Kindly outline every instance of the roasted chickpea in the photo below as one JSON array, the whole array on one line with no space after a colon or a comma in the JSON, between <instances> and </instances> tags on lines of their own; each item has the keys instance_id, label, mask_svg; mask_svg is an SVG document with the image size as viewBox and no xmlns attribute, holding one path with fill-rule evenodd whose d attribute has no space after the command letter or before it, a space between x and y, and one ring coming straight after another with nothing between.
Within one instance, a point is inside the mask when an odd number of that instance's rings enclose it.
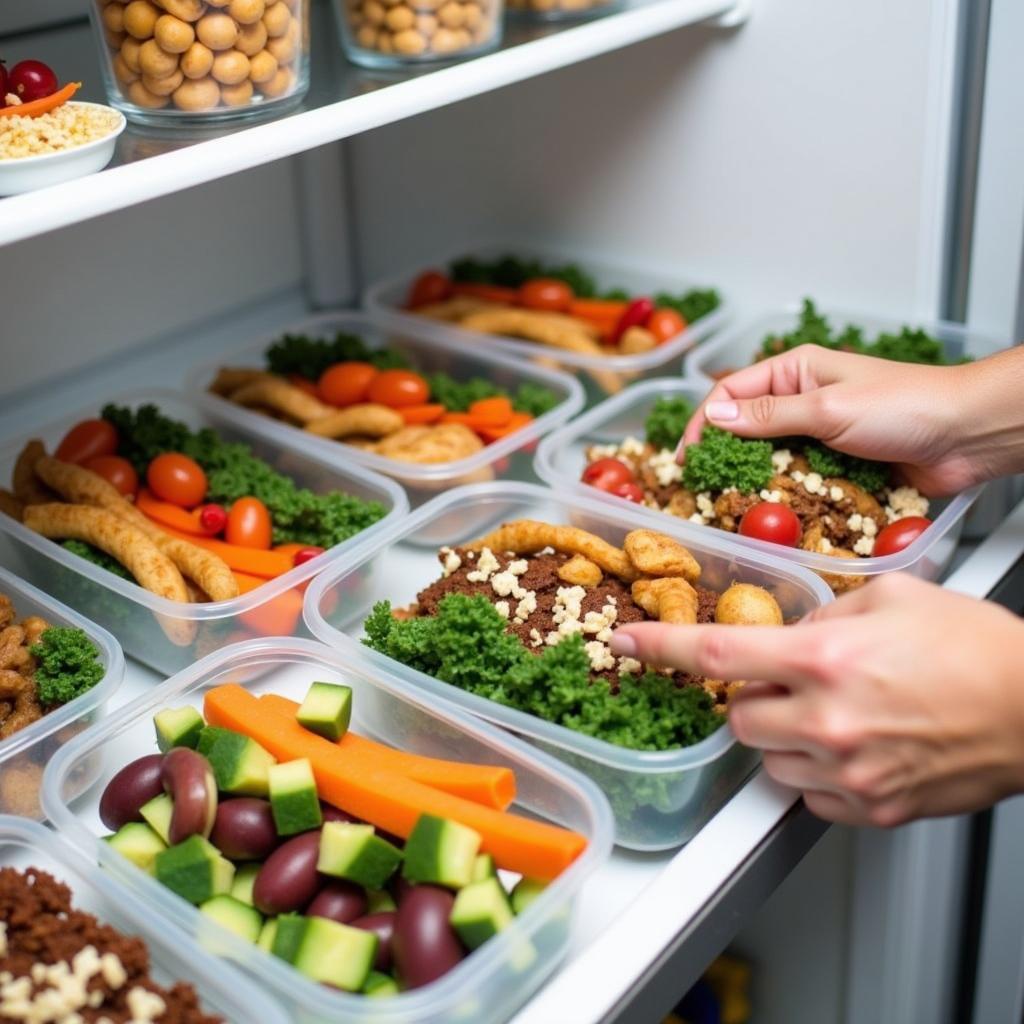
<instances>
[{"instance_id":1,"label":"roasted chickpea","mask_svg":"<svg viewBox=\"0 0 1024 1024\"><path fill-rule=\"evenodd\" d=\"M384 24L387 12L379 0L366 0L362 7L363 17L368 24L379 27L380 25Z\"/></svg>"},{"instance_id":2,"label":"roasted chickpea","mask_svg":"<svg viewBox=\"0 0 1024 1024\"><path fill-rule=\"evenodd\" d=\"M123 10L123 27L128 34L139 40L149 40L153 35L156 22L160 15L160 11L148 0L133 0Z\"/></svg>"},{"instance_id":3,"label":"roasted chickpea","mask_svg":"<svg viewBox=\"0 0 1024 1024\"><path fill-rule=\"evenodd\" d=\"M276 38L284 36L288 32L292 19L288 7L280 0L267 7L262 19L270 38Z\"/></svg>"},{"instance_id":4,"label":"roasted chickpea","mask_svg":"<svg viewBox=\"0 0 1024 1024\"><path fill-rule=\"evenodd\" d=\"M435 33L438 28L438 21L435 16L426 14L416 15L415 23L417 30L429 39Z\"/></svg>"},{"instance_id":5,"label":"roasted chickpea","mask_svg":"<svg viewBox=\"0 0 1024 1024\"><path fill-rule=\"evenodd\" d=\"M368 49L373 49L376 44L378 34L378 30L375 26L368 24L364 24L356 31L356 41L359 46Z\"/></svg>"},{"instance_id":6,"label":"roasted chickpea","mask_svg":"<svg viewBox=\"0 0 1024 1024\"><path fill-rule=\"evenodd\" d=\"M214 80L226 85L236 85L248 79L250 74L250 61L248 57L236 50L229 50L218 54L214 59L212 73Z\"/></svg>"},{"instance_id":7,"label":"roasted chickpea","mask_svg":"<svg viewBox=\"0 0 1024 1024\"><path fill-rule=\"evenodd\" d=\"M396 32L393 39L395 51L405 55L415 55L422 54L427 49L427 42L423 35L414 29L410 28L403 31ZM408 10L408 8L394 8L394 10Z\"/></svg>"},{"instance_id":8,"label":"roasted chickpea","mask_svg":"<svg viewBox=\"0 0 1024 1024\"><path fill-rule=\"evenodd\" d=\"M247 80L231 85L223 85L221 89L221 100L227 107L240 107L248 105L253 100L254 88L251 81Z\"/></svg>"},{"instance_id":9,"label":"roasted chickpea","mask_svg":"<svg viewBox=\"0 0 1024 1024\"><path fill-rule=\"evenodd\" d=\"M464 18L463 23L464 27L472 31L479 27L484 20L482 8L478 4L470 2L463 5L463 14Z\"/></svg>"},{"instance_id":10,"label":"roasted chickpea","mask_svg":"<svg viewBox=\"0 0 1024 1024\"><path fill-rule=\"evenodd\" d=\"M209 75L213 65L214 55L212 51L201 43L196 42L181 56L180 67L187 79L197 80Z\"/></svg>"},{"instance_id":11,"label":"roasted chickpea","mask_svg":"<svg viewBox=\"0 0 1024 1024\"><path fill-rule=\"evenodd\" d=\"M181 20L191 23L198 21L206 12L206 6L203 0L161 0L161 5L167 13Z\"/></svg>"},{"instance_id":12,"label":"roasted chickpea","mask_svg":"<svg viewBox=\"0 0 1024 1024\"><path fill-rule=\"evenodd\" d=\"M139 53L139 59L140 69L143 74L153 78L163 78L173 73L178 67L178 55L169 54L162 50L155 40L150 39L142 44Z\"/></svg>"},{"instance_id":13,"label":"roasted chickpea","mask_svg":"<svg viewBox=\"0 0 1024 1024\"><path fill-rule=\"evenodd\" d=\"M265 47L268 37L265 26L260 20L253 24L240 26L238 38L234 48L249 57L256 55Z\"/></svg>"},{"instance_id":14,"label":"roasted chickpea","mask_svg":"<svg viewBox=\"0 0 1024 1024\"><path fill-rule=\"evenodd\" d=\"M115 33L120 33L124 31L124 18L125 8L119 4L114 3L109 5L102 10L101 19L103 24L108 31Z\"/></svg>"},{"instance_id":15,"label":"roasted chickpea","mask_svg":"<svg viewBox=\"0 0 1024 1024\"><path fill-rule=\"evenodd\" d=\"M128 85L128 99L137 106L149 109L159 109L168 105L169 98L151 93L144 85L140 79Z\"/></svg>"},{"instance_id":16,"label":"roasted chickpea","mask_svg":"<svg viewBox=\"0 0 1024 1024\"><path fill-rule=\"evenodd\" d=\"M120 52L113 58L112 65L115 76L122 85L126 85L130 84L138 79L139 75L128 66Z\"/></svg>"},{"instance_id":17,"label":"roasted chickpea","mask_svg":"<svg viewBox=\"0 0 1024 1024\"><path fill-rule=\"evenodd\" d=\"M279 65L286 65L291 63L299 53L299 34L298 25L294 24L294 30L290 29L285 36L268 40L266 49L278 60Z\"/></svg>"},{"instance_id":18,"label":"roasted chickpea","mask_svg":"<svg viewBox=\"0 0 1024 1024\"><path fill-rule=\"evenodd\" d=\"M255 23L261 19L265 11L265 0L231 0L226 12L241 25Z\"/></svg>"},{"instance_id":19,"label":"roasted chickpea","mask_svg":"<svg viewBox=\"0 0 1024 1024\"><path fill-rule=\"evenodd\" d=\"M211 7L220 9L228 6L231 0L206 0L207 4Z\"/></svg>"},{"instance_id":20,"label":"roasted chickpea","mask_svg":"<svg viewBox=\"0 0 1024 1024\"><path fill-rule=\"evenodd\" d=\"M192 112L199 112L213 109L218 105L220 98L220 87L212 78L208 77L197 80L187 80L174 92L173 97L174 104L181 110Z\"/></svg>"},{"instance_id":21,"label":"roasted chickpea","mask_svg":"<svg viewBox=\"0 0 1024 1024\"><path fill-rule=\"evenodd\" d=\"M390 8L387 12L385 19L386 26L391 30L397 33L413 28L415 21L415 16L412 10L404 5ZM396 37L396 47L400 46Z\"/></svg>"},{"instance_id":22,"label":"roasted chickpea","mask_svg":"<svg viewBox=\"0 0 1024 1024\"><path fill-rule=\"evenodd\" d=\"M382 29L379 33L377 43L377 48L379 52L389 54L394 52L393 36L388 30Z\"/></svg>"},{"instance_id":23,"label":"roasted chickpea","mask_svg":"<svg viewBox=\"0 0 1024 1024\"><path fill-rule=\"evenodd\" d=\"M279 68L277 60L268 52L264 50L250 58L250 67L249 76L251 81L258 84L270 82L278 72Z\"/></svg>"},{"instance_id":24,"label":"roasted chickpea","mask_svg":"<svg viewBox=\"0 0 1024 1024\"><path fill-rule=\"evenodd\" d=\"M139 52L141 47L141 43L133 38L129 37L124 40L120 50L120 54L128 68L137 74L141 73L141 68L139 62Z\"/></svg>"},{"instance_id":25,"label":"roasted chickpea","mask_svg":"<svg viewBox=\"0 0 1024 1024\"><path fill-rule=\"evenodd\" d=\"M288 93L292 88L294 79L291 70L287 68L280 68L271 80L260 84L259 88L261 93L268 98L278 98Z\"/></svg>"},{"instance_id":26,"label":"roasted chickpea","mask_svg":"<svg viewBox=\"0 0 1024 1024\"><path fill-rule=\"evenodd\" d=\"M170 75L163 78L154 79L148 76L143 76L142 81L146 88L155 95L162 96L170 96L182 83L184 79L183 74L179 68Z\"/></svg>"},{"instance_id":27,"label":"roasted chickpea","mask_svg":"<svg viewBox=\"0 0 1024 1024\"><path fill-rule=\"evenodd\" d=\"M195 30L191 24L166 13L157 20L154 32L154 37L162 49L169 53L185 53L195 40Z\"/></svg>"},{"instance_id":28,"label":"roasted chickpea","mask_svg":"<svg viewBox=\"0 0 1024 1024\"><path fill-rule=\"evenodd\" d=\"M221 51L230 49L234 46L239 34L239 27L231 17L223 13L208 13L199 20L196 26L196 33L199 41L213 51Z\"/></svg>"},{"instance_id":29,"label":"roasted chickpea","mask_svg":"<svg viewBox=\"0 0 1024 1024\"><path fill-rule=\"evenodd\" d=\"M459 47L459 38L454 30L442 27L438 29L431 39L430 44L431 48L434 52L442 54L455 52Z\"/></svg>"},{"instance_id":30,"label":"roasted chickpea","mask_svg":"<svg viewBox=\"0 0 1024 1024\"><path fill-rule=\"evenodd\" d=\"M456 29L463 26L465 18L464 10L461 4L454 0L450 0L438 9L437 15L438 19L442 26L452 29Z\"/></svg>"}]
</instances>

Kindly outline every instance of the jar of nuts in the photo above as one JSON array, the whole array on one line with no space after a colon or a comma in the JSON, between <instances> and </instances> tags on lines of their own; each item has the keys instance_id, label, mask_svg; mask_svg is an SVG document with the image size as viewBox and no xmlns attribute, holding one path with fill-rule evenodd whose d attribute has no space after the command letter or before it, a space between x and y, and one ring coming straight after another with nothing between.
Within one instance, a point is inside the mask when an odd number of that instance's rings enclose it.
<instances>
[{"instance_id":1,"label":"jar of nuts","mask_svg":"<svg viewBox=\"0 0 1024 1024\"><path fill-rule=\"evenodd\" d=\"M207 122L260 114L299 102L309 86L309 0L92 0L92 14L104 58L104 74L111 103L131 120L144 123Z\"/></svg>"},{"instance_id":2,"label":"jar of nuts","mask_svg":"<svg viewBox=\"0 0 1024 1024\"><path fill-rule=\"evenodd\" d=\"M343 46L350 60L364 67L383 69L419 63L450 61L475 56L497 47L501 41L503 0L335 0L338 6Z\"/></svg>"},{"instance_id":3,"label":"jar of nuts","mask_svg":"<svg viewBox=\"0 0 1024 1024\"><path fill-rule=\"evenodd\" d=\"M624 0L507 0L508 9L513 14L543 21L556 21L594 17L618 9L624 5Z\"/></svg>"}]
</instances>

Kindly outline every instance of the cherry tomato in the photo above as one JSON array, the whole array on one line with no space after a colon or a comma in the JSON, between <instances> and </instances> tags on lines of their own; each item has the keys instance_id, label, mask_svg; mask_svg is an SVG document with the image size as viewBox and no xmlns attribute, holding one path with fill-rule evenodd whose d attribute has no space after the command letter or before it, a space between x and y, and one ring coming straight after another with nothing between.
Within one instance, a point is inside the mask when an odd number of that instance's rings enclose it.
<instances>
[{"instance_id":1,"label":"cherry tomato","mask_svg":"<svg viewBox=\"0 0 1024 1024\"><path fill-rule=\"evenodd\" d=\"M636 483L632 481L625 481L614 487L610 492L616 496L635 503L642 504L644 497L644 493L641 487Z\"/></svg>"},{"instance_id":2,"label":"cherry tomato","mask_svg":"<svg viewBox=\"0 0 1024 1024\"><path fill-rule=\"evenodd\" d=\"M269 549L272 543L272 521L268 509L259 499L252 497L244 497L234 503L228 515L225 538L229 544L252 548Z\"/></svg>"},{"instance_id":3,"label":"cherry tomato","mask_svg":"<svg viewBox=\"0 0 1024 1024\"><path fill-rule=\"evenodd\" d=\"M313 559L324 553L325 549L318 546L309 546L299 550L294 554L293 559L294 565L298 566L312 560Z\"/></svg>"},{"instance_id":4,"label":"cherry tomato","mask_svg":"<svg viewBox=\"0 0 1024 1024\"><path fill-rule=\"evenodd\" d=\"M361 362L341 362L328 367L320 377L317 386L317 392L322 401L337 406L346 406L364 401L371 384L378 375L379 371L369 363Z\"/></svg>"},{"instance_id":5,"label":"cherry tomato","mask_svg":"<svg viewBox=\"0 0 1024 1024\"><path fill-rule=\"evenodd\" d=\"M147 470L147 482L150 489L161 500L185 508L192 508L200 504L206 496L207 488L207 477L201 466L191 458L181 453L169 452L159 455L151 461Z\"/></svg>"},{"instance_id":6,"label":"cherry tomato","mask_svg":"<svg viewBox=\"0 0 1024 1024\"><path fill-rule=\"evenodd\" d=\"M620 460L613 458L602 458L588 465L584 470L581 478L583 482L610 493L614 493L615 488L627 483L635 483L635 477L631 468Z\"/></svg>"},{"instance_id":7,"label":"cherry tomato","mask_svg":"<svg viewBox=\"0 0 1024 1024\"><path fill-rule=\"evenodd\" d=\"M382 404L394 408L425 404L429 398L429 387L425 379L419 375L408 370L394 369L380 372L370 383L367 395L368 401Z\"/></svg>"},{"instance_id":8,"label":"cherry tomato","mask_svg":"<svg viewBox=\"0 0 1024 1024\"><path fill-rule=\"evenodd\" d=\"M14 94L24 103L44 98L58 91L59 85L56 75L46 64L35 60L24 60L15 65L8 74L8 91Z\"/></svg>"},{"instance_id":9,"label":"cherry tomato","mask_svg":"<svg viewBox=\"0 0 1024 1024\"><path fill-rule=\"evenodd\" d=\"M646 297L641 297L633 300L629 303L619 319L610 337L611 344L617 344L623 335L630 327L639 326L644 326L654 311L654 305L651 299Z\"/></svg>"},{"instance_id":10,"label":"cherry tomato","mask_svg":"<svg viewBox=\"0 0 1024 1024\"><path fill-rule=\"evenodd\" d=\"M777 502L762 501L748 510L742 518L739 527L739 533L744 536L793 547L799 542L802 530L799 518L788 506Z\"/></svg>"},{"instance_id":11,"label":"cherry tomato","mask_svg":"<svg viewBox=\"0 0 1024 1024\"><path fill-rule=\"evenodd\" d=\"M672 308L656 308L651 314L646 323L646 328L654 334L660 345L680 334L686 327L686 323L680 314Z\"/></svg>"},{"instance_id":12,"label":"cherry tomato","mask_svg":"<svg viewBox=\"0 0 1024 1024\"><path fill-rule=\"evenodd\" d=\"M111 423L103 419L89 419L76 424L64 437L57 449L56 456L60 461L82 464L87 460L98 456L115 454L118 446L118 438L116 430Z\"/></svg>"},{"instance_id":13,"label":"cherry tomato","mask_svg":"<svg viewBox=\"0 0 1024 1024\"><path fill-rule=\"evenodd\" d=\"M533 309L560 312L567 310L575 296L573 291L568 284L560 280L548 278L538 278L526 282L520 289L519 298L523 306Z\"/></svg>"},{"instance_id":14,"label":"cherry tomato","mask_svg":"<svg viewBox=\"0 0 1024 1024\"><path fill-rule=\"evenodd\" d=\"M929 528L932 521L925 517L913 516L904 518L891 523L882 529L877 536L872 555L879 557L894 554L903 550L909 546Z\"/></svg>"},{"instance_id":15,"label":"cherry tomato","mask_svg":"<svg viewBox=\"0 0 1024 1024\"><path fill-rule=\"evenodd\" d=\"M199 523L203 530L212 536L222 533L227 524L228 514L225 508L221 504L211 503L203 506L199 511Z\"/></svg>"},{"instance_id":16,"label":"cherry tomato","mask_svg":"<svg viewBox=\"0 0 1024 1024\"><path fill-rule=\"evenodd\" d=\"M137 493L139 481L137 472L134 467L127 459L114 455L99 455L86 460L83 466L102 477L123 495L128 496L133 496Z\"/></svg>"},{"instance_id":17,"label":"cherry tomato","mask_svg":"<svg viewBox=\"0 0 1024 1024\"><path fill-rule=\"evenodd\" d=\"M415 281L410 291L407 303L408 307L413 309L422 306L444 301L452 295L452 283L445 275L437 271L431 270L423 273Z\"/></svg>"}]
</instances>

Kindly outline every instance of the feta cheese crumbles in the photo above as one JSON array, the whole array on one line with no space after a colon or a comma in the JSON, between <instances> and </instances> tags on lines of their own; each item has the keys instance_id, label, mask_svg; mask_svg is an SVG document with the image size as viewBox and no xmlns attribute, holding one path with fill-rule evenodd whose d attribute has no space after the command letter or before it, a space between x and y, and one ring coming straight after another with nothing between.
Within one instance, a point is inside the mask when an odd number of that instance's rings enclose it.
<instances>
[{"instance_id":1,"label":"feta cheese crumbles","mask_svg":"<svg viewBox=\"0 0 1024 1024\"><path fill-rule=\"evenodd\" d=\"M677 463L674 452L669 449L663 449L648 458L648 464L654 473L660 486L665 487L682 480L682 466Z\"/></svg>"},{"instance_id":2,"label":"feta cheese crumbles","mask_svg":"<svg viewBox=\"0 0 1024 1024\"><path fill-rule=\"evenodd\" d=\"M35 117L20 116L16 114L0 117L0 161L45 155L64 151L99 140L115 132L122 123L121 115L109 108L69 101L51 112Z\"/></svg>"},{"instance_id":3,"label":"feta cheese crumbles","mask_svg":"<svg viewBox=\"0 0 1024 1024\"><path fill-rule=\"evenodd\" d=\"M928 499L923 496L914 488L906 486L900 486L889 491L885 510L888 521L892 522L911 516L927 516L929 507Z\"/></svg>"}]
</instances>

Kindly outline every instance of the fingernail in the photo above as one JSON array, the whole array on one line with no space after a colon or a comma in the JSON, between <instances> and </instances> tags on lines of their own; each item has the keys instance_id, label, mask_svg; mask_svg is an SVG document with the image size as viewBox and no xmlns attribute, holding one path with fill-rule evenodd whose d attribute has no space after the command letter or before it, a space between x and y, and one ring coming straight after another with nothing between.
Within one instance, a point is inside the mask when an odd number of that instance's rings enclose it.
<instances>
[{"instance_id":1,"label":"fingernail","mask_svg":"<svg viewBox=\"0 0 1024 1024\"><path fill-rule=\"evenodd\" d=\"M610 645L613 652L620 656L630 657L635 656L637 649L637 644L635 639L631 635L619 632L615 632L612 636Z\"/></svg>"},{"instance_id":2,"label":"fingernail","mask_svg":"<svg viewBox=\"0 0 1024 1024\"><path fill-rule=\"evenodd\" d=\"M739 418L739 407L736 402L728 401L715 401L708 403L705 409L705 414L708 419L720 422L727 422L734 421Z\"/></svg>"}]
</instances>

